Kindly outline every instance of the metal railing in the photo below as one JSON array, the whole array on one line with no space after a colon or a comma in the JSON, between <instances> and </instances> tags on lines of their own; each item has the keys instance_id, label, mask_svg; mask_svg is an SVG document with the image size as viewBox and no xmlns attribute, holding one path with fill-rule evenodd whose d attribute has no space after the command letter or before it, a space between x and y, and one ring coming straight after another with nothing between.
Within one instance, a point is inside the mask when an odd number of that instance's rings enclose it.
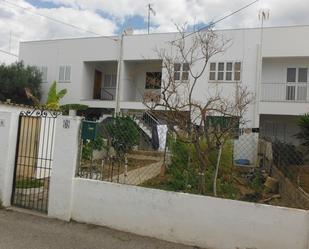
<instances>
[{"instance_id":1,"label":"metal railing","mask_svg":"<svg viewBox=\"0 0 309 249\"><path fill-rule=\"evenodd\" d=\"M114 100L114 94L111 93L111 91L115 91L115 88L111 88L105 89L107 88L101 88L101 94L100 99L103 100L110 100L110 101Z\"/></svg>"},{"instance_id":2,"label":"metal railing","mask_svg":"<svg viewBox=\"0 0 309 249\"><path fill-rule=\"evenodd\" d=\"M291 102L309 102L309 92L308 94L309 88L307 83L262 83L261 88L261 101L270 101Z\"/></svg>"}]
</instances>

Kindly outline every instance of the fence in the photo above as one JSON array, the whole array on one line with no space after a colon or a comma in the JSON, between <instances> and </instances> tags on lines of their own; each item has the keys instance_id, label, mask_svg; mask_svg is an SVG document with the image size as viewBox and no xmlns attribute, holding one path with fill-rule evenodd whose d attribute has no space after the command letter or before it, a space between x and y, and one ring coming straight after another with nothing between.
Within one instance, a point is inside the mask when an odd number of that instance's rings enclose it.
<instances>
[{"instance_id":1,"label":"fence","mask_svg":"<svg viewBox=\"0 0 309 249\"><path fill-rule=\"evenodd\" d=\"M300 188L305 192L309 194L309 164L308 157L304 149L291 143L281 141L274 138L268 137L262 137L260 144L260 153L262 156L261 165L266 169L267 169L270 175L272 174L272 165L276 166L294 185Z\"/></svg>"},{"instance_id":2,"label":"fence","mask_svg":"<svg viewBox=\"0 0 309 249\"><path fill-rule=\"evenodd\" d=\"M193 193L200 193L201 184L198 183L201 172L193 143L184 142L186 143L179 142L173 134L167 130L167 125L158 117L162 116L147 112L141 114L137 114L118 117L108 117L101 122L94 125L98 125L97 138L89 138L82 133L80 147L80 162L77 170L76 177L132 185L143 186ZM219 178L226 180L228 177L228 184L220 180L219 188L229 188L228 185L233 188L233 164L245 165L251 168L255 167L257 162L257 154L258 134L250 129L244 129L232 139L228 141L223 152L222 166L219 173ZM210 157L212 163L205 170L205 180L203 180L207 193L213 194L212 185L218 150L212 149ZM88 125L85 121L83 126ZM236 195L229 193L229 196ZM223 192L222 196L227 195Z\"/></svg>"},{"instance_id":3,"label":"fence","mask_svg":"<svg viewBox=\"0 0 309 249\"><path fill-rule=\"evenodd\" d=\"M134 186L121 185L103 181L97 181L75 177L78 154L79 132L81 120L77 117L59 116L56 121L53 157L53 166L50 178L48 216L68 221L72 219L86 223L106 226L125 231L205 248L223 249L236 248L258 248L271 249L275 248L286 249L308 249L308 211L276 207L202 196L143 188ZM4 206L10 206L10 196L12 191L15 151L18 126L18 115L0 111L0 119L2 123L0 127L0 136L3 141L0 146L0 195Z\"/></svg>"},{"instance_id":4,"label":"fence","mask_svg":"<svg viewBox=\"0 0 309 249\"><path fill-rule=\"evenodd\" d=\"M98 129L96 138L90 139L82 134L81 139L81 145L80 162L77 173L77 177L134 185L139 185L155 177L160 173L164 160L167 130L166 126L161 124L154 116L147 112L142 114L118 117L109 117L98 124Z\"/></svg>"}]
</instances>

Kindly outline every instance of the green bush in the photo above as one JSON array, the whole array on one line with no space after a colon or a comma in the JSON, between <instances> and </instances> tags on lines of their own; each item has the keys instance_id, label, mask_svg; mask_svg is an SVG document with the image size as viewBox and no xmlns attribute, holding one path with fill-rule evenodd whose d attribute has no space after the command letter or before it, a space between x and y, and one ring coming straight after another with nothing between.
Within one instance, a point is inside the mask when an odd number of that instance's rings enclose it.
<instances>
[{"instance_id":1,"label":"green bush","mask_svg":"<svg viewBox=\"0 0 309 249\"><path fill-rule=\"evenodd\" d=\"M35 67L29 66L25 66L22 62L18 62L10 65L6 65L4 64L0 65L0 101L4 101L7 99L11 99L12 102L22 104L27 104L31 105L35 104L29 97L28 99L25 89L29 89L33 95L38 99L40 99L41 93L41 84L42 80L40 71Z\"/></svg>"},{"instance_id":2,"label":"green bush","mask_svg":"<svg viewBox=\"0 0 309 249\"><path fill-rule=\"evenodd\" d=\"M172 154L171 163L167 168L168 182L169 188L175 191L181 191L193 193L198 193L199 169L199 161L193 145L169 138L168 143ZM217 184L217 191L219 196L230 198L236 198L237 194L237 189L234 185L234 182L232 174L233 169L232 150L232 143L228 142L224 147L222 153ZM205 173L205 186L207 194L212 194L213 190L213 182L215 169L217 158L217 152L213 151L209 156L208 166Z\"/></svg>"},{"instance_id":3,"label":"green bush","mask_svg":"<svg viewBox=\"0 0 309 249\"><path fill-rule=\"evenodd\" d=\"M106 124L105 128L106 134L112 145L118 154L125 153L131 150L134 146L139 144L139 140L140 138L139 133L139 129L138 127L132 118L128 117L115 117Z\"/></svg>"},{"instance_id":4,"label":"green bush","mask_svg":"<svg viewBox=\"0 0 309 249\"><path fill-rule=\"evenodd\" d=\"M26 189L31 188L38 188L44 186L44 182L38 179L25 179L23 180L17 181L16 184L16 188L22 188Z\"/></svg>"},{"instance_id":5,"label":"green bush","mask_svg":"<svg viewBox=\"0 0 309 249\"><path fill-rule=\"evenodd\" d=\"M85 160L91 160L91 155L92 157L93 150L102 150L104 146L106 146L102 137L99 137L93 141L92 140L88 140L84 141L82 151L82 159Z\"/></svg>"}]
</instances>

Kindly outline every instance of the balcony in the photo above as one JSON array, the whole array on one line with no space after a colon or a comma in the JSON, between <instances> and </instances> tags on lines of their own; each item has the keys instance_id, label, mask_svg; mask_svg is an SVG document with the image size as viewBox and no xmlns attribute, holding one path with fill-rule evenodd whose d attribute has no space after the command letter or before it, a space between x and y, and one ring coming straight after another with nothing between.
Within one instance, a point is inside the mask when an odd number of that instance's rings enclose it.
<instances>
[{"instance_id":1,"label":"balcony","mask_svg":"<svg viewBox=\"0 0 309 249\"><path fill-rule=\"evenodd\" d=\"M309 102L309 96L308 89L309 91L308 83L262 83L261 88L261 102L289 102L304 103Z\"/></svg>"}]
</instances>

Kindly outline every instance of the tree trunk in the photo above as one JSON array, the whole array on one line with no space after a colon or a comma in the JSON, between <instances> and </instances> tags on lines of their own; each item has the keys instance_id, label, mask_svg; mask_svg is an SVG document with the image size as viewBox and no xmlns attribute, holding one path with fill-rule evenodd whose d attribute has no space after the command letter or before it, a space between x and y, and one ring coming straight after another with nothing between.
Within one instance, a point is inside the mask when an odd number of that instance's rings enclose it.
<instances>
[{"instance_id":1,"label":"tree trunk","mask_svg":"<svg viewBox=\"0 0 309 249\"><path fill-rule=\"evenodd\" d=\"M216 197L217 195L217 182L218 174L221 158L223 145L221 144L219 147L218 155L217 160L216 168L215 173L213 185L214 196Z\"/></svg>"}]
</instances>

